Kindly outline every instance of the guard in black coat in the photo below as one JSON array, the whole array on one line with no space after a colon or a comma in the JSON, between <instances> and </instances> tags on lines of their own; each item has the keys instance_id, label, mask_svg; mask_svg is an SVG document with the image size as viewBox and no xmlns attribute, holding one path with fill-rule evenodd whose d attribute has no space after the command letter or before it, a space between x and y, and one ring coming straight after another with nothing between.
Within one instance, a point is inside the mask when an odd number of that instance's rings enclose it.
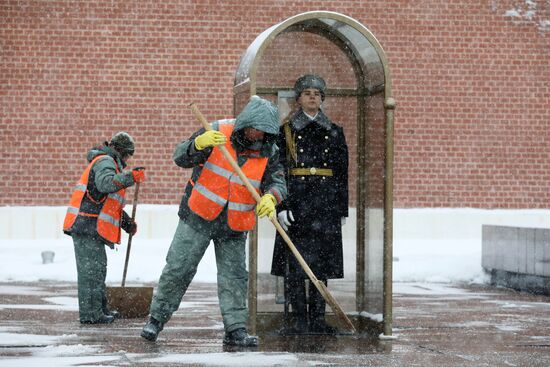
<instances>
[{"instance_id":1,"label":"guard in black coat","mask_svg":"<svg viewBox=\"0 0 550 367\"><path fill-rule=\"evenodd\" d=\"M343 278L342 224L348 215L348 151L342 127L335 124L319 109L325 96L326 85L323 79L315 75L304 75L296 81L294 88L300 109L289 118L281 128L277 145L281 148L280 162L285 166L288 196L277 208L279 221L317 278L325 282L329 279ZM282 237L276 235L271 274L285 277L285 299L291 305L295 322L285 333L335 333L335 329L325 323L325 300L312 283L306 298L305 280L308 278L299 263L288 249Z\"/></svg>"}]
</instances>

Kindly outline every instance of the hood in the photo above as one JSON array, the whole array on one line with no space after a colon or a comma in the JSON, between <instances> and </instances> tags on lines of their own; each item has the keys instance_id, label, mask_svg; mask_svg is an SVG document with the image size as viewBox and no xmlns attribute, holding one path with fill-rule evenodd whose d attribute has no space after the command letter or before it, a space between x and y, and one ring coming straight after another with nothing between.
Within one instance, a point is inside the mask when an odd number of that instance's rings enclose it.
<instances>
[{"instance_id":1,"label":"hood","mask_svg":"<svg viewBox=\"0 0 550 367\"><path fill-rule=\"evenodd\" d=\"M273 147L274 147L279 130L279 115L278 108L271 102L253 95L248 103L237 117L235 121L234 129L231 137L231 141L235 147L240 150L256 150L260 152L260 156L266 157L271 156ZM249 144L244 137L242 130L249 127L262 131L266 133L264 139L253 144Z\"/></svg>"},{"instance_id":2,"label":"hood","mask_svg":"<svg viewBox=\"0 0 550 367\"><path fill-rule=\"evenodd\" d=\"M279 131L279 115L278 108L271 102L253 95L248 103L237 117L235 123L234 131L238 131L248 127L254 128L269 134L277 135Z\"/></svg>"},{"instance_id":3,"label":"hood","mask_svg":"<svg viewBox=\"0 0 550 367\"><path fill-rule=\"evenodd\" d=\"M86 158L88 162L90 162L98 156L101 155L108 155L113 158L119 167L121 169L125 168L126 164L122 161L118 153L113 149L106 145L100 145L102 146L98 146L94 147L87 152L87 154Z\"/></svg>"}]
</instances>

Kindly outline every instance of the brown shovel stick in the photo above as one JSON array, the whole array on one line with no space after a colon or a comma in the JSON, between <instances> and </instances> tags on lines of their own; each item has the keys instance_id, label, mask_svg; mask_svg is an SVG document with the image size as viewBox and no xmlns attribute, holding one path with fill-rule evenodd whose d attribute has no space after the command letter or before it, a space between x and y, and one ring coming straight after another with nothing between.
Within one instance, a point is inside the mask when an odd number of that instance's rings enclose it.
<instances>
[{"instance_id":1,"label":"brown shovel stick","mask_svg":"<svg viewBox=\"0 0 550 367\"><path fill-rule=\"evenodd\" d=\"M319 281L305 261L289 237L279 223L275 216L270 218L270 220L286 243L311 281L319 291L331 308L337 317L339 319L344 323L349 330L355 333L356 331L353 325L336 300L330 293L325 284L321 281ZM227 150L224 145L217 146L245 185L258 204L261 200L261 198L254 187L250 183L248 179L244 174L241 169L231 155ZM211 126L193 102L190 106L195 116L203 126L205 130L212 130Z\"/></svg>"},{"instance_id":2,"label":"brown shovel stick","mask_svg":"<svg viewBox=\"0 0 550 367\"><path fill-rule=\"evenodd\" d=\"M128 242L127 247L125 262L121 287L124 287L126 278L129 259L133 234L129 234ZM136 212L138 200L138 196L140 183L136 183L135 188L133 201L133 205L131 217L132 221L135 221Z\"/></svg>"}]
</instances>

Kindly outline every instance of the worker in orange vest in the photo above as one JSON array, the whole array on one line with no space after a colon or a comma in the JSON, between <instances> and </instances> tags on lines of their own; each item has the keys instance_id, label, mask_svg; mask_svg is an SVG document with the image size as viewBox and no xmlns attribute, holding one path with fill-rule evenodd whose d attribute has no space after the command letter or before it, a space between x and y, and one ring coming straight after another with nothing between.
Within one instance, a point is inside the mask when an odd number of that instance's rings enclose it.
<instances>
[{"instance_id":1,"label":"worker in orange vest","mask_svg":"<svg viewBox=\"0 0 550 367\"><path fill-rule=\"evenodd\" d=\"M279 152L275 142L279 129L279 116L277 106L254 95L236 119L213 121L211 131L200 130L177 146L173 156L175 163L182 168L193 168L192 174L184 192L178 215L180 220L167 255L166 261L151 308L149 320L142 330L141 337L154 342L166 323L178 308L183 297L211 240L214 242L218 275L218 295L225 331L224 344L248 347L258 346L258 337L248 335L246 328L248 315L247 302L248 275L245 262L245 245L247 232L253 229L256 222L256 215L274 217L276 204L286 198L286 188L283 169L278 160ZM236 173L219 149L220 144L225 146L261 197L261 202L257 204Z\"/></svg>"},{"instance_id":2,"label":"worker in orange vest","mask_svg":"<svg viewBox=\"0 0 550 367\"><path fill-rule=\"evenodd\" d=\"M128 233L136 234L137 224L123 210L125 199L125 188L145 180L145 172L143 168L123 171L126 166L126 162L134 153L134 140L127 132L119 132L101 146L91 149L87 155L88 165L74 189L65 218L63 227L64 233L72 236L74 244L78 278L79 316L81 324L110 324L119 314L115 311L109 311L107 307L105 280L107 269L106 245L112 248L120 243L121 227Z\"/></svg>"}]
</instances>

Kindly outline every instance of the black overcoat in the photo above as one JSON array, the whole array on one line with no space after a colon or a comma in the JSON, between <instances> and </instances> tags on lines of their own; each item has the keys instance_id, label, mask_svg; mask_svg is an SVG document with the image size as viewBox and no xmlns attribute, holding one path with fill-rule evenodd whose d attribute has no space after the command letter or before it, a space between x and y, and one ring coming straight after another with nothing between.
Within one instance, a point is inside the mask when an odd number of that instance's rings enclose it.
<instances>
[{"instance_id":1,"label":"black overcoat","mask_svg":"<svg viewBox=\"0 0 550 367\"><path fill-rule=\"evenodd\" d=\"M288 234L299 251L318 279L343 278L343 253L341 219L348 216L348 151L342 127L331 122L320 110L315 121L311 121L300 109L288 122L295 142L297 158L294 162L287 149L284 127L281 128L278 140L281 162L285 168L288 191L288 198L277 207L278 212L285 210L292 211L295 221L289 228ZM271 274L284 277L287 255L290 260L289 271L307 277L281 237L277 233L275 243ZM289 173L291 168L323 168L332 170L333 176L309 175L293 175Z\"/></svg>"}]
</instances>

